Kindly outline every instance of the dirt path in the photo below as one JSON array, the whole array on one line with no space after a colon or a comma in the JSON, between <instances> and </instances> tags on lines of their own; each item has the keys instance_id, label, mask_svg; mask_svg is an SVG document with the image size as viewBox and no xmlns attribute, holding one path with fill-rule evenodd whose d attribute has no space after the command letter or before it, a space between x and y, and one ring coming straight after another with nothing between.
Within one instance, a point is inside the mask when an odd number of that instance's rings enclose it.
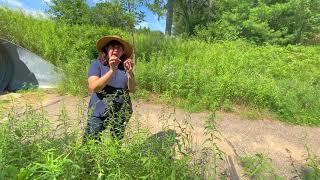
<instances>
[{"instance_id":1,"label":"dirt path","mask_svg":"<svg viewBox=\"0 0 320 180\"><path fill-rule=\"evenodd\" d=\"M300 171L300 166L304 163L307 153L305 146L306 144L314 154L320 155L320 142L319 138L320 132L320 128L289 125L281 122L269 120L250 120L242 119L237 113L232 113L218 112L216 126L221 135L218 135L221 140L217 142L219 147L225 154L225 159L224 163L220 164L220 169L226 169L227 174L234 179L245 179L237 158L248 153L252 154L259 153L267 154L272 160L272 162L276 168L279 175L286 177L286 179L299 179L296 171ZM147 129L153 134L158 133L166 129L171 129L181 133L181 128L191 125L194 128L189 128L187 134L191 135L193 149L200 150L203 146L203 142L209 137L204 135L205 121L209 115L208 113L188 113L180 109L176 109L165 105L142 101L134 101L134 114L129 124L128 132L130 129L139 128ZM88 98L84 99L70 96L60 96L56 94L49 94L41 98L42 105L53 121L53 126L55 126L55 122L58 118L63 106L67 112L70 118L74 120L73 124L82 130L86 122L86 118L85 114ZM20 107L21 114L23 111L23 102L19 102ZM38 98L37 103L41 102Z\"/></svg>"},{"instance_id":2,"label":"dirt path","mask_svg":"<svg viewBox=\"0 0 320 180\"><path fill-rule=\"evenodd\" d=\"M320 133L320 128L308 127L290 125L277 121L265 120L250 120L240 119L238 115L232 114L221 113L221 119L223 120L218 123L219 129L227 140L229 141L237 152L239 154L251 153L252 154L261 152L268 155L277 169L278 173L290 179L298 176L297 175L296 170L301 170L300 166L304 163L307 156L307 151L306 147L307 145L314 154L320 155L320 141L319 137ZM293 163L295 167L290 164Z\"/></svg>"},{"instance_id":3,"label":"dirt path","mask_svg":"<svg viewBox=\"0 0 320 180\"><path fill-rule=\"evenodd\" d=\"M259 153L263 153L267 155L271 158L273 163L277 170L278 174L287 178L290 179L298 178L297 170L300 171L301 166L305 161L307 153L305 146L308 146L313 153L320 155L320 142L319 138L320 132L320 128L308 127L289 125L281 122L269 120L248 120L240 118L240 116L235 113L231 113L217 112L217 126L222 136L222 141L217 142L219 146L235 163L238 156L244 155L248 153L252 154ZM154 133L161 130L161 122L159 122L159 116L163 118L163 114L169 114L175 111L175 116L170 118L175 118L180 122L187 118L194 128L193 136L195 145L199 147L206 137L203 134L205 125L204 121L209 115L205 113L187 113L180 109L172 110L174 109L160 105L140 101L135 103L136 116L142 119L143 124ZM239 174L239 169L236 170Z\"/></svg>"}]
</instances>

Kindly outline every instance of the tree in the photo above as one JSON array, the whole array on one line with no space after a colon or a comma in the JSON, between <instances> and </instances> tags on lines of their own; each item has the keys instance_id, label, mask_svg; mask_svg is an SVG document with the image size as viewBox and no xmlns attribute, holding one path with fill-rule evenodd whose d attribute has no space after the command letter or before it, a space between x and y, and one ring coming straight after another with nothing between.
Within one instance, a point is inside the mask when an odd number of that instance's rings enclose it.
<instances>
[{"instance_id":1,"label":"tree","mask_svg":"<svg viewBox=\"0 0 320 180\"><path fill-rule=\"evenodd\" d=\"M135 21L133 16L132 16L127 12L125 10L121 4L117 2L100 2L90 9L89 16L89 23L91 24L109 26L116 27L124 29L128 29L130 27L134 26Z\"/></svg>"},{"instance_id":2,"label":"tree","mask_svg":"<svg viewBox=\"0 0 320 180\"><path fill-rule=\"evenodd\" d=\"M88 22L88 18L89 6L87 5L85 0L51 0L51 2L46 4L50 7L49 8L48 13L52 15L52 18L59 21L63 21L67 23L72 25L77 24L84 24Z\"/></svg>"},{"instance_id":3,"label":"tree","mask_svg":"<svg viewBox=\"0 0 320 180\"><path fill-rule=\"evenodd\" d=\"M148 6L150 10L154 12L160 17L166 15L166 35L171 35L172 27L174 24L174 34L181 34L192 35L194 30L196 26L206 24L208 19L212 19L213 14L211 9L213 6L212 0L206 1L208 0L153 0Z\"/></svg>"},{"instance_id":4,"label":"tree","mask_svg":"<svg viewBox=\"0 0 320 180\"><path fill-rule=\"evenodd\" d=\"M231 40L240 38L244 38L259 44L266 43L286 45L287 44L294 44L301 43L320 32L320 0L243 0L240 4L238 0L218 0L216 5L217 9L216 20L211 22L206 28L202 28L197 29L197 36L206 39L227 39Z\"/></svg>"},{"instance_id":5,"label":"tree","mask_svg":"<svg viewBox=\"0 0 320 180\"><path fill-rule=\"evenodd\" d=\"M166 21L165 34L169 36L171 36L173 20L173 12L174 0L167 0L166 9L167 10L166 15Z\"/></svg>"},{"instance_id":6,"label":"tree","mask_svg":"<svg viewBox=\"0 0 320 180\"><path fill-rule=\"evenodd\" d=\"M145 1L143 0L115 0L115 2L119 2L124 9L126 11L133 17L134 21L134 25L136 25L143 21L145 16L144 12L142 12L139 8L143 5Z\"/></svg>"},{"instance_id":7,"label":"tree","mask_svg":"<svg viewBox=\"0 0 320 180\"><path fill-rule=\"evenodd\" d=\"M143 12L137 10L139 5L141 5L142 0L121 0L107 1L96 3L94 7L89 7L85 0L52 0L51 3L48 3L49 8L48 12L52 15L52 19L65 22L72 25L79 24L88 24L108 26L116 27L124 29L132 29L137 24L142 21L144 16Z\"/></svg>"},{"instance_id":8,"label":"tree","mask_svg":"<svg viewBox=\"0 0 320 180\"><path fill-rule=\"evenodd\" d=\"M135 46L135 42L134 33L135 29L134 25L138 24L143 21L144 17L144 13L143 12L139 10L139 6L140 7L144 4L144 0L120 0L120 2L126 11L133 17L134 23L129 27L131 31L132 40L133 52L133 57L132 57L135 63L137 64L137 59L135 59L135 51L134 53Z\"/></svg>"},{"instance_id":9,"label":"tree","mask_svg":"<svg viewBox=\"0 0 320 180\"><path fill-rule=\"evenodd\" d=\"M206 26L210 19L213 19L214 14L212 9L210 8L213 8L212 1L204 0L176 0L176 4L174 14L174 28L175 34L184 34L188 36L194 35L196 27L199 26Z\"/></svg>"},{"instance_id":10,"label":"tree","mask_svg":"<svg viewBox=\"0 0 320 180\"><path fill-rule=\"evenodd\" d=\"M167 36L171 36L172 32L173 18L174 11L174 7L176 0L152 0L154 1L149 1L147 4L148 8L158 16L159 18L163 16L166 16L166 22L165 33Z\"/></svg>"}]
</instances>

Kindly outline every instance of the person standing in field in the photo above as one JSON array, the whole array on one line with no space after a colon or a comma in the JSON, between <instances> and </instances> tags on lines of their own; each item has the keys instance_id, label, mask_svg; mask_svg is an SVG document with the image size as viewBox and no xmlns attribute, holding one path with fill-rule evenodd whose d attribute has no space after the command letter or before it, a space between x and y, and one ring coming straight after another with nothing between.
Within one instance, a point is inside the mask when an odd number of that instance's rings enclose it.
<instances>
[{"instance_id":1,"label":"person standing in field","mask_svg":"<svg viewBox=\"0 0 320 180\"><path fill-rule=\"evenodd\" d=\"M84 141L85 141L89 138L100 139L99 135L104 129L109 129L113 137L117 139L122 139L124 136L125 127L132 114L132 106L129 92L135 92L135 80L133 72L134 63L131 58L133 51L132 45L118 36L113 35L103 37L97 41L96 46L97 50L99 53L99 57L91 63L87 76L88 84L88 89L92 93L88 109L88 120L86 130L85 128Z\"/></svg>"}]
</instances>

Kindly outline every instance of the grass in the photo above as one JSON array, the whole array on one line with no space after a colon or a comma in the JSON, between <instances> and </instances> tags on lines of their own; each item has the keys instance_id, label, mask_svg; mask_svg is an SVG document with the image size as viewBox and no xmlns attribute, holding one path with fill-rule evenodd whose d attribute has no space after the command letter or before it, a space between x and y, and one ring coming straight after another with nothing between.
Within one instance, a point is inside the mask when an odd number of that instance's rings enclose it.
<instances>
[{"instance_id":1,"label":"grass","mask_svg":"<svg viewBox=\"0 0 320 180\"><path fill-rule=\"evenodd\" d=\"M254 119L262 117L265 109L276 114L280 120L290 123L309 125L320 125L320 75L319 46L291 46L283 47L267 45L258 46L242 41L206 43L198 40L188 40L166 38L159 34L144 33L136 35L136 55L137 59L136 74L139 90L135 98L147 98L149 94L157 94L157 100L170 103L192 111L211 110L221 109L233 113L237 104L245 107L242 112L244 117ZM209 123L207 127L213 159L208 175L202 176L202 165L194 163L193 156L187 153L191 149L187 143L190 133L185 131L179 136L186 138L176 142L177 134L167 130L163 130L161 142L158 137L147 133L137 132L122 141L113 140L108 133L103 134L101 142L91 141L83 146L78 130L65 127L72 127L69 116L63 108L59 117L60 126L51 127L47 114L43 109L37 111L26 104L27 112L23 115L18 115L12 110L0 125L0 179L80 179L94 178L101 179L197 179L216 176L216 163L220 153L215 143L215 127ZM94 45L96 39L108 34L119 34L129 39L129 34L110 27L72 26L56 23L47 19L31 17L5 8L0 8L0 36L20 45L38 54L64 70L65 77L60 87L62 92L78 95L86 95L86 72L91 60L97 56ZM280 178L274 172L270 158L262 154L244 156L240 158L247 176L254 178ZM306 179L319 177L319 157L309 154L306 165L307 170ZM0 106L7 106L9 101L1 101ZM177 148L183 149L183 153L177 156Z\"/></svg>"},{"instance_id":2,"label":"grass","mask_svg":"<svg viewBox=\"0 0 320 180\"><path fill-rule=\"evenodd\" d=\"M273 179L277 180L284 179L286 178L279 176L276 172L276 168L273 166L271 158L269 158L266 154L260 153L259 153L252 155L253 154L248 154L240 156L240 161L244 171L245 175L251 179ZM304 164L301 168L297 169L297 167L293 166L293 169L295 169L295 173L297 173L297 177L304 180L318 180L320 177L320 160L318 156L314 154L307 148L307 156L306 160Z\"/></svg>"},{"instance_id":3,"label":"grass","mask_svg":"<svg viewBox=\"0 0 320 180\"><path fill-rule=\"evenodd\" d=\"M284 47L268 45L258 46L249 42L239 41L223 41L208 43L198 40L185 40L177 38L167 38L159 34L150 32L136 34L136 55L137 65L135 71L139 89L144 91L140 95L149 92L159 94L163 100L191 111L197 111L221 109L231 110L232 105L239 104L250 107L258 107L258 109L266 109L277 115L278 119L289 123L316 126L320 125L320 63L319 46L288 46ZM94 45L97 39L107 34L119 34L129 39L130 34L111 27L75 26L69 26L41 18L36 18L1 7L0 14L4 21L0 21L0 36L8 39L38 54L64 70L65 76L60 88L63 92L83 96L87 94L86 81L86 73L91 60L97 56Z\"/></svg>"},{"instance_id":4,"label":"grass","mask_svg":"<svg viewBox=\"0 0 320 180\"><path fill-rule=\"evenodd\" d=\"M237 105L235 109L235 111L238 115L244 119L255 120L260 119L276 119L277 115L273 112L270 112L270 110L265 108L266 109L262 109L258 107L248 106L241 105Z\"/></svg>"},{"instance_id":5,"label":"grass","mask_svg":"<svg viewBox=\"0 0 320 180\"><path fill-rule=\"evenodd\" d=\"M302 172L302 176L301 178L305 180L316 180L320 179L320 157L315 154L313 154L307 147L307 152L306 164L305 164Z\"/></svg>"},{"instance_id":6,"label":"grass","mask_svg":"<svg viewBox=\"0 0 320 180\"><path fill-rule=\"evenodd\" d=\"M245 175L250 178L253 179L278 179L276 180L284 179L284 178L277 175L276 176L275 169L272 164L270 158L264 154L260 153L253 155L248 154L246 155L240 156L240 161L243 167Z\"/></svg>"},{"instance_id":7,"label":"grass","mask_svg":"<svg viewBox=\"0 0 320 180\"><path fill-rule=\"evenodd\" d=\"M60 107L60 113L56 120L50 119L48 113L44 108L35 108L30 104L26 104L26 111L22 114L15 111L15 102L7 115L1 117L0 126L0 179L115 179L198 179L205 178L203 171L206 169L206 164L197 164L198 161L194 155L194 150L190 148L190 129L187 123L180 124L181 132L165 127L159 132L155 134L151 134L140 127L129 131L123 140L119 140L113 139L107 129L102 135L102 141L91 140L83 145L82 140L82 130L81 126L84 116L70 118L70 115L64 106ZM212 122L210 128L215 128ZM210 154L213 156L217 149ZM212 132L208 128L207 133ZM211 173L209 177L214 177Z\"/></svg>"},{"instance_id":8,"label":"grass","mask_svg":"<svg viewBox=\"0 0 320 180\"><path fill-rule=\"evenodd\" d=\"M208 117L204 133L207 137L201 153L206 155L198 159L192 145L192 127L187 120L175 122L175 127L178 127L179 131L173 130L171 126L164 124L163 129L156 134L152 134L144 129L142 129L139 121L135 122L137 127L129 127L135 129L127 133L126 138L120 141L113 139L108 131L103 132L101 142L95 141L90 141L86 144L82 144L82 135L81 123L84 117L78 116L73 120L64 106L60 107L60 113L56 122L52 122L44 108L35 109L29 104L25 104L27 111L22 114L17 114L14 107L10 110L8 115L0 121L0 179L93 179L200 179L204 178L213 179L217 177L224 178L217 170L217 162L223 157L223 153L216 144L219 138L214 135L218 132L215 123L215 114L213 113ZM240 161L244 169L245 175L252 179L284 179L276 174L270 158L263 153L252 155L248 154L240 157ZM301 175L301 179L316 179L320 177L319 170L319 157L309 152ZM162 121L167 121L175 114L164 114ZM24 95L36 96L33 91Z\"/></svg>"},{"instance_id":9,"label":"grass","mask_svg":"<svg viewBox=\"0 0 320 180\"><path fill-rule=\"evenodd\" d=\"M95 41L102 36L109 34L117 34L126 37L127 34L113 28L86 26L70 26L63 24L58 24L42 17L35 17L27 15L20 11L14 11L0 6L0 12L2 19L0 22L0 37L11 41L37 54L62 69L64 73L64 79L61 83L60 90L74 95L86 95L86 83L85 76L91 60L97 56L95 48Z\"/></svg>"},{"instance_id":10,"label":"grass","mask_svg":"<svg viewBox=\"0 0 320 180\"><path fill-rule=\"evenodd\" d=\"M226 102L229 104L241 104L245 106L252 106L262 109L266 108L275 113L280 120L290 123L309 125L318 125L320 116L319 111L320 104L318 82L319 75L317 70L320 66L317 53L318 47L297 47L256 46L245 42L223 42L210 44L198 41L183 41L173 40L173 45L163 40L169 46L159 55L152 56L149 62L137 64L137 75L139 86L152 92L156 92L161 94L167 98L169 102L176 102L176 99L184 99L178 105L192 111L199 111L207 109L225 108Z\"/></svg>"}]
</instances>

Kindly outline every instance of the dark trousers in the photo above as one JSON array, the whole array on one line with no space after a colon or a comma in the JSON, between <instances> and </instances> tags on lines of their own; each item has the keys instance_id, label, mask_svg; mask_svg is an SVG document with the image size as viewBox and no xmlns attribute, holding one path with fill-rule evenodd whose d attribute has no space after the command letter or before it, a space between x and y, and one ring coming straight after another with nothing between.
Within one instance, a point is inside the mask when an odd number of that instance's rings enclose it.
<instances>
[{"instance_id":1,"label":"dark trousers","mask_svg":"<svg viewBox=\"0 0 320 180\"><path fill-rule=\"evenodd\" d=\"M125 103L125 104L120 103L122 104L115 103L107 109L104 117L100 117L90 116L88 117L88 121L84 136L84 141L87 141L88 138L93 138L99 140L100 140L100 133L106 129L110 130L112 136L117 139L122 139L124 136L126 123L128 122L132 114L132 110L131 101L129 104Z\"/></svg>"}]
</instances>

